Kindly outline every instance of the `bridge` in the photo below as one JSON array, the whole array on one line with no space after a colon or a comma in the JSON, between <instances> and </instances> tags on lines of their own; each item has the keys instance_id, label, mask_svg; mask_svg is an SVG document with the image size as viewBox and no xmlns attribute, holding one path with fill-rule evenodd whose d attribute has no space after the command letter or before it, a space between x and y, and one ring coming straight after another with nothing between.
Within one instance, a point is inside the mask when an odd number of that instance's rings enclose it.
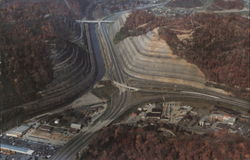
<instances>
[{"instance_id":1,"label":"bridge","mask_svg":"<svg viewBox=\"0 0 250 160\"><path fill-rule=\"evenodd\" d=\"M99 23L97 24L104 23L114 23L114 21L108 20L76 20L76 22L81 23Z\"/></svg>"}]
</instances>

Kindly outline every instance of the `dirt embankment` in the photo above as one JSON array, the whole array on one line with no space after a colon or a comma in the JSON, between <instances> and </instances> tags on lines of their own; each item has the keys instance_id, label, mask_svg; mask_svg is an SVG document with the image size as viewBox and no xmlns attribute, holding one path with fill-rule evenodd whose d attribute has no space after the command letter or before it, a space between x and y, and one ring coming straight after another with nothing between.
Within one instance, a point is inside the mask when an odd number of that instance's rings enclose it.
<instances>
[{"instance_id":1,"label":"dirt embankment","mask_svg":"<svg viewBox=\"0 0 250 160\"><path fill-rule=\"evenodd\" d=\"M84 159L109 160L130 160L134 159L149 160L176 160L174 159L183 160L206 160L217 159L238 160L242 160L250 157L250 140L237 135L229 134L225 132L221 132L204 135L182 135L178 132L175 131L176 137L164 137L161 133L157 132L155 127L136 128L132 128L127 126L113 126L108 128L103 129L97 139L96 138L83 155Z\"/></svg>"},{"instance_id":2,"label":"dirt embankment","mask_svg":"<svg viewBox=\"0 0 250 160\"><path fill-rule=\"evenodd\" d=\"M44 88L53 78L52 66L49 57L51 53L51 49L54 47L61 48L67 43L66 40L69 33L66 27L61 27L64 20L63 17L68 20L78 18L81 12L81 5L80 1L74 0L69 1L70 7L74 8L74 12L68 8L63 1L53 0L46 0L36 1L24 0L18 1L14 0L1 4L0 9L0 43L1 65L0 94L0 107L9 107L33 100L37 97L36 93Z\"/></svg>"},{"instance_id":3,"label":"dirt embankment","mask_svg":"<svg viewBox=\"0 0 250 160\"><path fill-rule=\"evenodd\" d=\"M131 14L127 19L125 24L117 34L114 39L116 43L130 36L136 36L147 33L149 31L157 27L160 27L159 32L161 38L165 40L174 52L177 55L198 66L205 75L208 81L212 81L222 85L220 87L234 92L236 95L244 97L249 97L250 95L248 88L250 88L249 64L250 60L249 32L250 34L249 19L236 15L230 15L206 14L202 13L185 17L157 17L145 11L138 11Z\"/></svg>"}]
</instances>

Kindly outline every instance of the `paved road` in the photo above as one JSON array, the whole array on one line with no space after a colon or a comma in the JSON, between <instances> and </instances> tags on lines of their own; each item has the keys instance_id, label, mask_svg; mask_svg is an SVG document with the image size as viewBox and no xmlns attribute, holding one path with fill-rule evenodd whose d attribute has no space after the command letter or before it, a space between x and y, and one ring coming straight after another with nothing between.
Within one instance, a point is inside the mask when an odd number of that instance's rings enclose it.
<instances>
[{"instance_id":1,"label":"paved road","mask_svg":"<svg viewBox=\"0 0 250 160\"><path fill-rule=\"evenodd\" d=\"M83 148L87 146L92 139L97 135L97 131L107 126L129 109L132 105L128 105L127 101L128 101L131 94L128 90L124 92L120 93L120 95L114 95L112 98L111 105L107 107L106 111L94 122L91 124L85 133L82 133L77 136L71 141L60 151L54 156L50 159L57 160L70 160L75 159L76 154ZM220 97L203 93L194 92L190 91L173 91L168 93L168 95L179 98L202 99L225 102L225 103L239 105L239 103L245 103L245 101L241 102L242 101L236 102L228 97L226 98ZM119 61L116 56L110 40L106 30L101 26L100 30L106 42L106 46L107 46L110 52L110 56L114 66L114 79L120 83L125 83L125 79L124 79L121 66L119 65ZM135 100L135 103L145 102L149 100L157 99L162 96L154 96L152 95L140 100Z\"/></svg>"},{"instance_id":2,"label":"paved road","mask_svg":"<svg viewBox=\"0 0 250 160\"><path fill-rule=\"evenodd\" d=\"M97 133L97 131L107 126L113 121L116 119L126 111L125 106L126 108L126 100L128 96L129 93L126 91L117 96L116 94L111 100L111 105L107 107L105 111L96 121L89 125L88 130L87 128L86 132L80 134L74 138L68 143L67 142L66 146L50 159L54 160L71 160L75 159L78 152L83 148L87 146L92 139ZM119 66L116 62L115 54L113 53L113 49L111 46L110 41L107 41L107 46L108 46L110 50L110 54L114 63L115 68L114 73L116 77L116 78L119 82L124 83L124 79L122 74L121 74ZM95 36L97 35L95 34L91 34L91 36ZM96 37L91 38L96 39Z\"/></svg>"},{"instance_id":3,"label":"paved road","mask_svg":"<svg viewBox=\"0 0 250 160\"><path fill-rule=\"evenodd\" d=\"M126 90L118 95L114 95L111 99L111 105L109 105L105 111L97 120L90 124L86 132L80 134L74 138L67 144L64 146L65 147L50 159L54 160L72 160L76 158L76 154L89 144L92 139L97 135L97 131L110 124L116 119L127 111L131 106L128 101L131 100L131 91ZM249 102L244 101L234 98L226 96L209 94L205 93L201 93L192 91L178 90L180 91L170 91L172 92L162 91L162 93L169 94L166 97L170 96L178 98L202 99L205 99L210 101L221 102L237 106L241 106L248 110L250 106ZM113 46L112 48L112 43L105 28L101 22L99 28L102 36L104 40L109 51L114 70L113 71L113 79L117 82L122 84L126 84L124 76L122 67L119 62L119 60L115 53ZM137 102L133 102L140 104L141 102L145 102L149 100L157 99L165 95L154 95L152 94L141 99L135 100ZM151 92L155 90L143 90L146 92ZM92 34L91 36L96 36L96 34L94 35ZM154 92L158 94L161 92Z\"/></svg>"},{"instance_id":4,"label":"paved road","mask_svg":"<svg viewBox=\"0 0 250 160\"><path fill-rule=\"evenodd\" d=\"M165 93L177 94L182 95L193 97L204 98L204 99L218 102L227 104L233 106L235 106L231 108L237 110L242 110L242 112L248 111L250 108L250 103L247 101L243 100L233 97L218 93L210 90L193 88L191 87L187 88L187 86L179 86L175 88L175 91L171 91L162 88L166 87L166 83L160 83L155 81L151 81L149 85L149 81L146 80L133 77L129 77L130 80L133 79L133 83L137 83L141 85L139 85L139 90L143 92ZM108 40L110 45L111 43L112 39L109 38L108 31L107 33L108 27L104 23L101 28L100 28L104 34L105 38L106 37L107 42ZM118 61L119 67L120 72L121 72L127 76L130 76L122 69L126 67L125 66L121 67L123 63L121 58L118 57L116 61ZM134 87L138 88L138 86L129 86L128 84L124 83L122 83L129 87ZM108 48L112 48L112 52L116 53L115 52L112 46ZM150 72L146 72L147 75ZM155 88L150 88L149 86L153 87Z\"/></svg>"}]
</instances>

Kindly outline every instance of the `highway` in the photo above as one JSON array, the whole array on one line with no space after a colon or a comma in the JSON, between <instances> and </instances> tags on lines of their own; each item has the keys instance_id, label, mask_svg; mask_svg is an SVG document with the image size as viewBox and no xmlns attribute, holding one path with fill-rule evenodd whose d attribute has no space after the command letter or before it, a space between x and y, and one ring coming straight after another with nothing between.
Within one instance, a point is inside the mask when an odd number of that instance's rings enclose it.
<instances>
[{"instance_id":1,"label":"highway","mask_svg":"<svg viewBox=\"0 0 250 160\"><path fill-rule=\"evenodd\" d=\"M107 126L126 111L125 106L126 108L126 101L128 94L129 93L125 91L119 94L121 95L117 96L115 94L111 100L111 105L107 107L105 111L98 119L88 126L88 128L86 132L82 133L75 137L60 150L57 154L50 158L53 160L70 160L75 159L78 152L83 148L87 146L92 139L97 133L97 131ZM113 53L113 49L110 43L111 42L107 40L107 46L108 46L110 50L110 54L114 63L115 69L114 73L116 77L116 80L120 82L120 83L124 83L124 79L122 74L121 74L119 66L116 62L117 62L115 58L115 53ZM96 34L91 34L91 36L96 36ZM94 37L92 37L92 39L97 39ZM96 43L98 42L93 42Z\"/></svg>"},{"instance_id":2,"label":"highway","mask_svg":"<svg viewBox=\"0 0 250 160\"><path fill-rule=\"evenodd\" d=\"M151 81L139 78L137 78L130 74L126 73L125 67L126 68L127 67L124 63L122 58L119 58L120 56L116 56L117 58L118 63L120 67L120 71L130 80L133 80L133 83L139 84L141 85L137 85L129 86L129 85L125 83L119 84L120 87L129 88L133 88L133 89L138 91L139 89L141 92L158 93L167 93L191 96L192 97L197 97L209 100L226 104L233 106L232 110L233 109L237 110L241 110L244 112L249 110L250 108L250 104L248 101L239 99L238 98L227 95L217 92L206 89L201 89L187 86L183 85L177 85L179 86L174 88L175 84L168 84L155 81ZM108 27L106 24L102 24L100 29L101 29L109 43L110 45L112 40L108 34L107 29L108 31ZM164 88L169 85L168 89L164 89ZM145 72L144 74L149 74L149 72ZM170 91L169 88L172 88L173 91ZM115 53L114 48L113 51Z\"/></svg>"},{"instance_id":3,"label":"highway","mask_svg":"<svg viewBox=\"0 0 250 160\"><path fill-rule=\"evenodd\" d=\"M100 129L107 126L124 113L132 106L128 101L132 100L131 99L131 92L128 90L124 90L126 91L120 93L119 96L115 95L114 94L111 100L111 103L104 112L97 120L90 124L86 132L80 134L74 138L67 144L55 155L50 159L55 160L71 160L76 158L77 153L87 146L90 142L97 134ZM249 110L249 103L244 101L234 102L230 97L225 98L203 93L196 92L190 91L165 91L152 93L152 90L143 90L146 92L150 92L153 94L134 101L138 104L152 100L158 99L165 96L168 97L182 98L199 99L199 100L204 99L211 101L228 103L229 104L238 105L242 103L246 103L245 106ZM105 46L108 48L110 55L114 67L113 74L113 80L122 85L126 85L126 82L121 64L115 53L111 40L110 40L107 32L101 23L100 32L105 41ZM165 95L154 95L154 94L165 93ZM91 36L96 36L95 34L91 34Z\"/></svg>"},{"instance_id":4,"label":"highway","mask_svg":"<svg viewBox=\"0 0 250 160\"><path fill-rule=\"evenodd\" d=\"M159 90L140 88L135 88L126 84L126 74L124 73L122 64L120 59L116 54L112 41L109 37L104 23L98 23L101 21L97 21L99 27L98 27L101 39L103 37L103 46L107 47L111 60L111 64L113 65L112 76L111 80L115 81L119 86L125 88L123 92L117 93L113 95L111 99L111 103L106 109L101 116L89 125L85 132L83 132L76 136L51 158L51 160L71 160L76 159L77 153L87 146L95 136L97 136L99 130L111 124L115 120L123 114L135 104L145 103L145 102L167 97L180 98L187 98L195 100L204 100L223 103L231 105L231 106L240 107L244 110L250 110L250 103L246 101L241 100L228 96L217 94L212 93L208 93L204 90L205 91L198 92L191 90L177 90L175 91ZM131 99L133 94L130 88L140 92L151 93L151 95L146 96L141 99L135 99L133 103L131 103ZM94 28L92 28L90 34L91 39L93 43L100 43L96 41L97 37L92 37L98 35L92 33ZM142 80L138 80L138 82L142 83ZM138 79L133 79L136 81ZM155 85L160 85L156 83ZM92 27L96 27L92 25ZM88 23L88 21L85 22Z\"/></svg>"}]
</instances>

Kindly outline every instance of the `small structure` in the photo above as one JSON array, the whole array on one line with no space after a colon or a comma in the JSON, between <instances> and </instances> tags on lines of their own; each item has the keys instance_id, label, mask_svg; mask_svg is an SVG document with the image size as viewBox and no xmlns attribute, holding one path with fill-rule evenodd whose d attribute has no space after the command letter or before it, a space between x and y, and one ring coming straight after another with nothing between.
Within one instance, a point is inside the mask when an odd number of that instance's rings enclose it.
<instances>
[{"instance_id":1,"label":"small structure","mask_svg":"<svg viewBox=\"0 0 250 160\"><path fill-rule=\"evenodd\" d=\"M80 130L82 126L81 124L73 123L72 122L70 128L71 126L71 128Z\"/></svg>"},{"instance_id":2,"label":"small structure","mask_svg":"<svg viewBox=\"0 0 250 160\"><path fill-rule=\"evenodd\" d=\"M0 148L1 152L5 152L10 153L8 152L15 153L20 153L30 155L34 154L32 153L35 151L27 148L20 147L9 145L4 144L0 144Z\"/></svg>"},{"instance_id":3,"label":"small structure","mask_svg":"<svg viewBox=\"0 0 250 160\"><path fill-rule=\"evenodd\" d=\"M58 120L57 118L54 122L54 124L59 124L60 122L59 118Z\"/></svg>"},{"instance_id":4,"label":"small structure","mask_svg":"<svg viewBox=\"0 0 250 160\"><path fill-rule=\"evenodd\" d=\"M162 112L162 108L153 108L152 111L152 113L157 113L161 114Z\"/></svg>"},{"instance_id":5,"label":"small structure","mask_svg":"<svg viewBox=\"0 0 250 160\"><path fill-rule=\"evenodd\" d=\"M6 136L16 137L20 137L24 135L30 128L30 126L26 125L21 125L21 126L14 128L6 132Z\"/></svg>"},{"instance_id":6,"label":"small structure","mask_svg":"<svg viewBox=\"0 0 250 160\"><path fill-rule=\"evenodd\" d=\"M42 125L37 129L44 132L50 132L53 128L53 127L46 125Z\"/></svg>"},{"instance_id":7,"label":"small structure","mask_svg":"<svg viewBox=\"0 0 250 160\"><path fill-rule=\"evenodd\" d=\"M147 113L146 116L148 119L160 119L161 115L161 113L153 113L149 112L151 113Z\"/></svg>"}]
</instances>

